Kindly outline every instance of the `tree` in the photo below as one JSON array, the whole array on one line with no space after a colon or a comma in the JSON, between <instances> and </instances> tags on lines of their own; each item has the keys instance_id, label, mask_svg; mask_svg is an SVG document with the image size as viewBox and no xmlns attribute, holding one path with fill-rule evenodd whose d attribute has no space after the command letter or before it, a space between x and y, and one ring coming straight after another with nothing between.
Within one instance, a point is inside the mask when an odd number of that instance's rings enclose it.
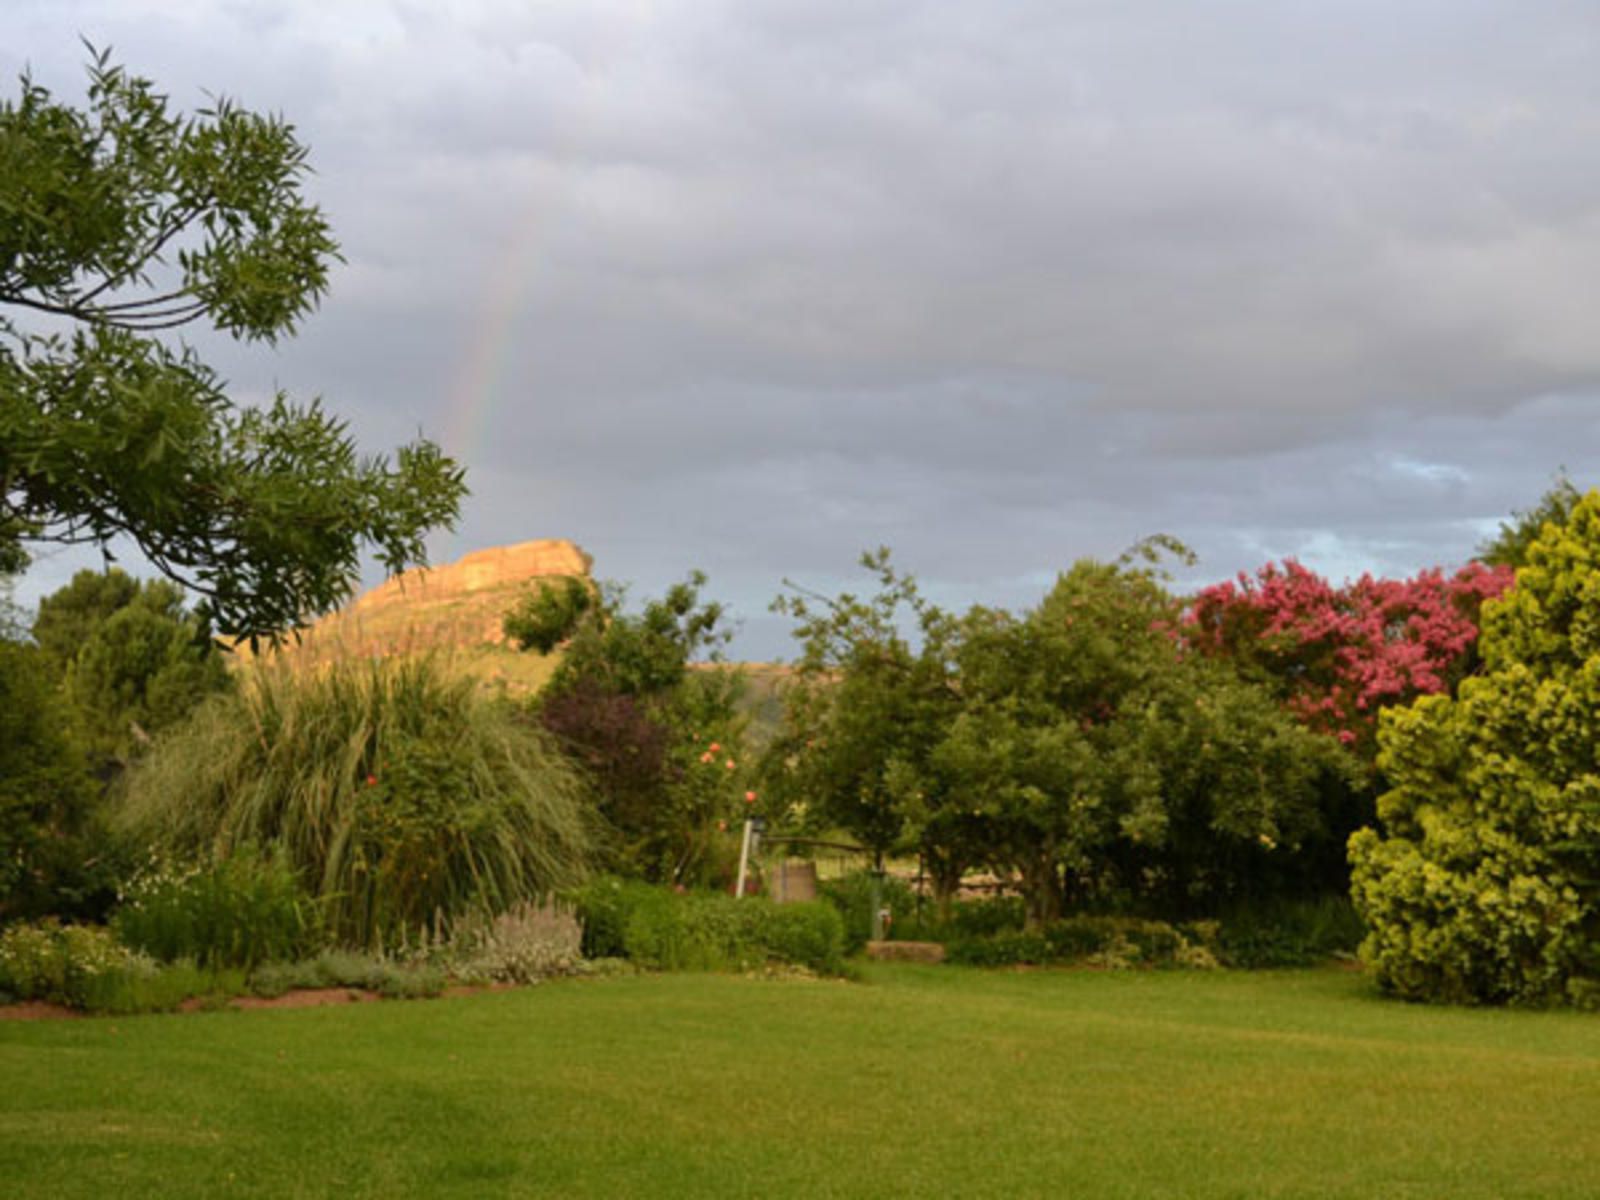
<instances>
[{"instance_id":1,"label":"tree","mask_svg":"<svg viewBox=\"0 0 1600 1200\"><path fill-rule=\"evenodd\" d=\"M829 598L793 586L773 603L773 610L797 622L793 634L803 648L785 693L786 730L768 749L764 774L776 802L800 814L813 827L844 829L869 850L879 871L886 855L906 845L922 848L941 896L952 893L970 860L961 851L958 822L933 816L942 810L942 779L932 770L931 755L960 708L953 659L957 626L947 614L921 597L914 579L894 569L887 548L863 554L860 565L877 576L879 591L867 600L848 593Z\"/></svg>"},{"instance_id":2,"label":"tree","mask_svg":"<svg viewBox=\"0 0 1600 1200\"><path fill-rule=\"evenodd\" d=\"M891 568L886 550L863 557L881 585L875 597L821 597L792 591L776 607L799 620L796 633L805 648L788 695L789 728L768 756L773 788L819 825L843 827L881 858L897 849L918 849L942 894L953 893L965 869L984 865L1019 878L1032 923L1048 922L1070 906L1133 902L1175 916L1222 904L1329 834L1321 806L1325 785L1350 765L1340 746L1298 727L1262 688L1239 679L1229 665L1194 655L1179 635L1179 605L1163 586L1158 553L1183 547L1155 538L1112 565L1084 560L1065 573L1036 609L1020 614L976 606L958 619L923 601L913 580Z\"/></svg>"},{"instance_id":3,"label":"tree","mask_svg":"<svg viewBox=\"0 0 1600 1200\"><path fill-rule=\"evenodd\" d=\"M1583 496L1562 468L1558 471L1550 487L1532 509L1515 512L1510 521L1502 522L1496 535L1479 547L1478 558L1483 562L1496 566L1514 569L1525 564L1530 547L1541 535L1547 524L1563 525Z\"/></svg>"},{"instance_id":4,"label":"tree","mask_svg":"<svg viewBox=\"0 0 1600 1200\"><path fill-rule=\"evenodd\" d=\"M1363 829L1350 840L1353 898L1371 930L1361 949L1385 989L1410 999L1474 1003L1545 1003L1566 998L1593 1006L1600 997L1600 770L1594 749L1600 742L1600 492L1591 491L1574 506L1564 523L1547 523L1529 546L1514 589L1484 608L1483 672L1463 682L1457 697L1431 696L1382 714L1379 765L1391 786L1377 804L1382 831Z\"/></svg>"},{"instance_id":5,"label":"tree","mask_svg":"<svg viewBox=\"0 0 1600 1200\"><path fill-rule=\"evenodd\" d=\"M611 834L610 866L670 882L707 882L716 869L713 831L738 815L734 796L743 793L745 755L739 741L743 724L736 711L739 679L719 667L690 669L691 660L704 653L715 659L728 638L722 605L701 600L706 576L693 571L686 581L673 585L662 598L648 601L637 614L625 611L623 589L572 578L540 582L503 621L507 637L524 648L546 653L563 646L561 662L534 702L534 716L585 770Z\"/></svg>"},{"instance_id":6,"label":"tree","mask_svg":"<svg viewBox=\"0 0 1600 1200\"><path fill-rule=\"evenodd\" d=\"M33 639L54 667L56 675L63 678L68 669L105 621L140 597L143 590L141 582L117 567L103 571L84 570L76 573L67 585L41 600L31 628Z\"/></svg>"},{"instance_id":7,"label":"tree","mask_svg":"<svg viewBox=\"0 0 1600 1200\"><path fill-rule=\"evenodd\" d=\"M423 535L454 520L464 489L462 470L425 439L401 448L393 459L359 456L341 421L279 393L265 409L234 407L222 381L191 347L162 340L169 331L200 322L242 341L272 341L292 334L325 293L337 248L320 210L301 194L307 154L283 119L253 114L225 99L189 116L169 112L167 99L100 53L90 63L87 108L70 108L24 74L18 99L0 103L0 557L12 562L25 541L107 544L127 536L159 571L203 596L204 616L220 635L251 638L275 636L348 596L365 546L393 573L425 558Z\"/></svg>"},{"instance_id":8,"label":"tree","mask_svg":"<svg viewBox=\"0 0 1600 1200\"><path fill-rule=\"evenodd\" d=\"M1475 666L1479 608L1485 600L1499 595L1513 582L1511 569L1470 563L1449 577L1436 568L1404 581L1364 576L1339 588L1291 559L1200 591L1187 610L1186 634L1193 645L1210 654L1228 658L1246 675L1268 685L1307 726L1338 738L1370 763L1374 754L1377 717L1382 708L1453 689Z\"/></svg>"},{"instance_id":9,"label":"tree","mask_svg":"<svg viewBox=\"0 0 1600 1200\"><path fill-rule=\"evenodd\" d=\"M1263 689L1239 678L1227 665L1195 656L1178 636L1179 604L1165 589L1160 569L1127 556L1113 564L1082 560L1065 573L1038 607L1020 617L977 610L968 617L959 655L962 711L934 755L952 801L983 828L990 863L1019 875L1031 922L1048 922L1070 905L1129 904L1177 917L1213 910L1285 872L1274 868L1328 835L1319 805L1327 780L1349 769L1341 749L1296 725Z\"/></svg>"},{"instance_id":10,"label":"tree","mask_svg":"<svg viewBox=\"0 0 1600 1200\"><path fill-rule=\"evenodd\" d=\"M81 915L105 881L96 872L95 855L87 849L98 788L88 770L73 713L61 698L43 654L38 648L0 637L0 924L15 917L34 917L47 914Z\"/></svg>"},{"instance_id":11,"label":"tree","mask_svg":"<svg viewBox=\"0 0 1600 1200\"><path fill-rule=\"evenodd\" d=\"M75 708L89 748L101 769L127 762L144 748L155 735L184 719L205 697L231 685L222 655L203 624L183 607L181 592L166 580L136 581L117 568L106 572L80 571L70 584L43 600L33 627L34 638L59 679L65 695Z\"/></svg>"}]
</instances>

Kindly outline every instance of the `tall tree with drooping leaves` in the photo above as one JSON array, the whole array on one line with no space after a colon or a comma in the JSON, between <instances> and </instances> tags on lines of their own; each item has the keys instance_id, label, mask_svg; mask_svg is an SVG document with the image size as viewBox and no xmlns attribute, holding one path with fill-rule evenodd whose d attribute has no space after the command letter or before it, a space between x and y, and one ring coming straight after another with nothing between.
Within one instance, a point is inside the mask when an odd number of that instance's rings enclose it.
<instances>
[{"instance_id":1,"label":"tall tree with drooping leaves","mask_svg":"<svg viewBox=\"0 0 1600 1200\"><path fill-rule=\"evenodd\" d=\"M87 104L67 105L25 74L17 98L0 102L0 543L0 560L14 561L23 544L133 542L156 569L202 597L203 616L219 635L253 639L279 635L349 596L364 551L393 572L425 559L424 534L453 522L465 491L462 470L425 439L400 448L393 458L360 456L345 427L316 402L296 403L280 392L264 407L238 407L222 380L174 330L204 325L240 340L272 342L293 334L326 292L337 249L324 215L302 194L308 157L289 123L221 99L190 115L170 110L168 98L100 53L89 64Z\"/></svg>"},{"instance_id":2,"label":"tall tree with drooping leaves","mask_svg":"<svg viewBox=\"0 0 1600 1200\"><path fill-rule=\"evenodd\" d=\"M1529 548L1513 589L1483 609L1482 672L1463 682L1456 697L1440 695L1385 712L1379 732L1379 766L1391 786L1377 804L1381 830L1364 829L1351 838L1352 894L1370 929L1362 950L1382 987L1407 999L1470 1003L1600 1002L1600 743L1600 492L1590 491L1560 523L1546 523Z\"/></svg>"}]
</instances>

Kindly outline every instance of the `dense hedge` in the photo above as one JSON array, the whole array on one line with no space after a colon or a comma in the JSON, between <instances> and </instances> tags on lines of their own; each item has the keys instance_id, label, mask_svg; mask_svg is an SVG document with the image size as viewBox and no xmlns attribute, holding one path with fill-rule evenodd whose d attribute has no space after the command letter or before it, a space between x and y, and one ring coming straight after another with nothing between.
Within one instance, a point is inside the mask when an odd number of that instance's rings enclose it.
<instances>
[{"instance_id":1,"label":"dense hedge","mask_svg":"<svg viewBox=\"0 0 1600 1200\"><path fill-rule=\"evenodd\" d=\"M761 898L738 899L718 893L681 893L636 882L605 878L591 883L576 895L577 912L584 929L583 951L587 957L623 957L652 969L743 970L776 960L831 974L842 970L845 953L845 922L831 905L820 903L778 905Z\"/></svg>"},{"instance_id":2,"label":"dense hedge","mask_svg":"<svg viewBox=\"0 0 1600 1200\"><path fill-rule=\"evenodd\" d=\"M991 933L958 937L947 943L947 962L975 966L1045 965L1087 962L1110 967L1153 966L1180 966L1210 968L1216 966L1216 923L1199 922L1177 928L1164 922L1122 917L1082 916L1060 919L1036 930L1006 929Z\"/></svg>"}]
</instances>

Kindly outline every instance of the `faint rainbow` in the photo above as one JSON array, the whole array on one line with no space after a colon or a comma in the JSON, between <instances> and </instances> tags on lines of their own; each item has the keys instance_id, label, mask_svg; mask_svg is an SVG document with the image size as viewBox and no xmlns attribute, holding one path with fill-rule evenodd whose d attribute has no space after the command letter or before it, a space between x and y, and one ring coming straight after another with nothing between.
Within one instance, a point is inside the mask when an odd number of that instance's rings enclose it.
<instances>
[{"instance_id":1,"label":"faint rainbow","mask_svg":"<svg viewBox=\"0 0 1600 1200\"><path fill-rule=\"evenodd\" d=\"M506 378L519 315L523 310L536 273L537 259L542 243L542 222L531 212L524 217L498 255L498 264L486 287L473 325L468 346L449 392L444 448L457 462L470 468L482 449L495 411L506 394Z\"/></svg>"}]
</instances>

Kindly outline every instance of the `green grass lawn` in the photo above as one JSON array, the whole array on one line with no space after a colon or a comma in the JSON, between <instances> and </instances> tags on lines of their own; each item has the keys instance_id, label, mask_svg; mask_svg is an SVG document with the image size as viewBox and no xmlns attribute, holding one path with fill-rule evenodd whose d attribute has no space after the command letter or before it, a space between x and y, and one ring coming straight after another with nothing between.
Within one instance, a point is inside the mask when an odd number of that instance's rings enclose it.
<instances>
[{"instance_id":1,"label":"green grass lawn","mask_svg":"<svg viewBox=\"0 0 1600 1200\"><path fill-rule=\"evenodd\" d=\"M878 967L860 984L685 975L582 981L447 1001L0 1026L0 1194L7 1197L356 1196L797 1196L1592 1197L1600 1193L1600 1019L1580 1015L1425 1009L1379 1000L1356 973L983 973L952 968Z\"/></svg>"}]
</instances>

